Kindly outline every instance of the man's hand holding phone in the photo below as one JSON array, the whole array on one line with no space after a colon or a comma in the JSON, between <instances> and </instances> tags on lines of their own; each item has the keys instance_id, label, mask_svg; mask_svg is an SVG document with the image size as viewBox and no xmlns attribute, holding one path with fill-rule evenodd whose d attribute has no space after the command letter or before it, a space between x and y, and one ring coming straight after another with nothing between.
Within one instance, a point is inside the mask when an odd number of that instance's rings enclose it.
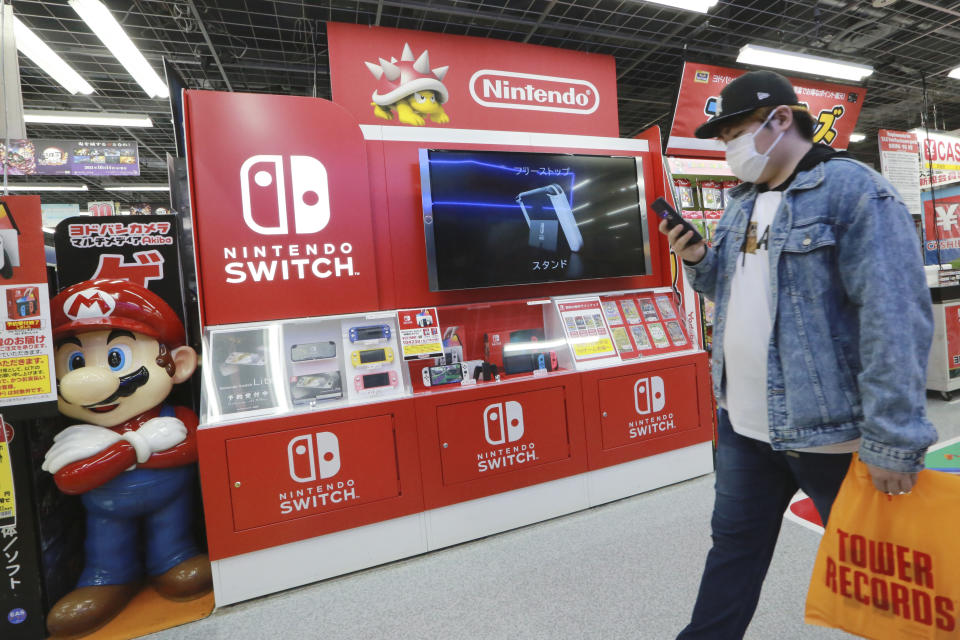
<instances>
[{"instance_id":1,"label":"man's hand holding phone","mask_svg":"<svg viewBox=\"0 0 960 640\"><path fill-rule=\"evenodd\" d=\"M680 224L670 228L667 220L662 220L659 226L659 231L663 234L667 236L670 247L681 259L690 264L695 264L701 261L706 253L706 246L701 237L691 244L692 239L695 234L693 231L687 231Z\"/></svg>"}]
</instances>

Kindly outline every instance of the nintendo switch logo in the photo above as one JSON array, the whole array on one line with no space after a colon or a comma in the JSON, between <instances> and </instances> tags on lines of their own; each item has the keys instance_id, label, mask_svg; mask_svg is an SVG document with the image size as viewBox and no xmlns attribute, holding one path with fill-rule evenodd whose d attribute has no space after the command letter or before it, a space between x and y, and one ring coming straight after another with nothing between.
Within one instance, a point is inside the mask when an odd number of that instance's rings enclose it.
<instances>
[{"instance_id":1,"label":"nintendo switch logo","mask_svg":"<svg viewBox=\"0 0 960 640\"><path fill-rule=\"evenodd\" d=\"M471 97L483 107L544 111L586 115L594 113L599 108L599 93L595 85L588 81L576 79L494 70L484 69L474 73L470 81L469 86Z\"/></svg>"},{"instance_id":2,"label":"nintendo switch logo","mask_svg":"<svg viewBox=\"0 0 960 640\"><path fill-rule=\"evenodd\" d=\"M524 433L524 423L522 407L518 401L507 401L502 403L495 403L487 406L483 411L485 435L487 442L492 445L499 445L520 440Z\"/></svg>"},{"instance_id":3,"label":"nintendo switch logo","mask_svg":"<svg viewBox=\"0 0 960 640\"><path fill-rule=\"evenodd\" d=\"M264 235L288 235L287 195L284 157L279 155L256 155L244 160L240 170L243 219L247 226L256 233ZM313 234L326 227L330 219L328 176L324 165L317 159L307 156L289 156L289 160L295 232L299 234ZM260 221L277 219L276 226L267 226L254 219L255 210Z\"/></svg>"},{"instance_id":4,"label":"nintendo switch logo","mask_svg":"<svg viewBox=\"0 0 960 640\"><path fill-rule=\"evenodd\" d=\"M663 379L658 376L650 376L652 377L639 379L634 386L634 392L635 406L636 410L639 415L645 415L663 410L665 406L665 392Z\"/></svg>"},{"instance_id":5,"label":"nintendo switch logo","mask_svg":"<svg viewBox=\"0 0 960 640\"><path fill-rule=\"evenodd\" d=\"M338 437L333 432L321 432L315 434L311 434L294 437L288 444L287 451L290 475L293 480L300 483L314 482L320 479L327 479L336 475L341 470L341 461Z\"/></svg>"}]
</instances>

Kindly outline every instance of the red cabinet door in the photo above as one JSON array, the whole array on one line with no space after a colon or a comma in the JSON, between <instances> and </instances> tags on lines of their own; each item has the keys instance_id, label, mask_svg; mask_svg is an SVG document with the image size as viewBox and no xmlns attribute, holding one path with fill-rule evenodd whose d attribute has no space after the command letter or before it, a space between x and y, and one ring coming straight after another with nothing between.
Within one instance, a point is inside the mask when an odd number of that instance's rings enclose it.
<instances>
[{"instance_id":1,"label":"red cabinet door","mask_svg":"<svg viewBox=\"0 0 960 640\"><path fill-rule=\"evenodd\" d=\"M581 373L570 372L545 377L481 385L454 391L425 394L415 400L420 445L424 501L427 508L431 509L501 493L581 473L587 470L586 447L582 402Z\"/></svg>"},{"instance_id":2,"label":"red cabinet door","mask_svg":"<svg viewBox=\"0 0 960 640\"><path fill-rule=\"evenodd\" d=\"M547 389L441 406L437 410L438 430L441 442L441 460L444 484L449 485L515 471L521 467L529 468L569 458L570 448L563 387Z\"/></svg>"},{"instance_id":3,"label":"red cabinet door","mask_svg":"<svg viewBox=\"0 0 960 640\"><path fill-rule=\"evenodd\" d=\"M386 415L227 440L226 447L235 530L240 531L251 528L330 512L398 496L400 492L397 463L396 438L392 416Z\"/></svg>"},{"instance_id":4,"label":"red cabinet door","mask_svg":"<svg viewBox=\"0 0 960 640\"><path fill-rule=\"evenodd\" d=\"M708 360L704 352L667 359L646 361L606 370L591 371L583 373L584 413L589 463L591 469L603 468L709 441L713 437L714 414Z\"/></svg>"}]
</instances>

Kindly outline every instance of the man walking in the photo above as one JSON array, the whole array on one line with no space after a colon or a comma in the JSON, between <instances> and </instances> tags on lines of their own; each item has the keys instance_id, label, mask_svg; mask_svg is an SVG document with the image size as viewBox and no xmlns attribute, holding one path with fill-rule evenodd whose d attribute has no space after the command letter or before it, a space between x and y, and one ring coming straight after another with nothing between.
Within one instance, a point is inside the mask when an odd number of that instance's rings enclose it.
<instances>
[{"instance_id":1,"label":"man walking","mask_svg":"<svg viewBox=\"0 0 960 640\"><path fill-rule=\"evenodd\" d=\"M755 610L780 529L783 514L798 487L806 491L825 522L855 450L868 467L877 489L892 495L909 493L936 433L925 414L926 365L932 337L932 310L913 222L897 191L875 171L828 147L812 143L815 122L785 77L769 71L752 71L733 81L722 92L717 114L695 131L698 138L718 138L726 143L726 161L744 183L733 190L709 249L702 242L691 245L679 226L668 232L664 221L659 228L683 262L692 286L717 304L711 370L719 406L716 487L711 546L692 619L677 639L736 640L742 638Z\"/></svg>"}]
</instances>

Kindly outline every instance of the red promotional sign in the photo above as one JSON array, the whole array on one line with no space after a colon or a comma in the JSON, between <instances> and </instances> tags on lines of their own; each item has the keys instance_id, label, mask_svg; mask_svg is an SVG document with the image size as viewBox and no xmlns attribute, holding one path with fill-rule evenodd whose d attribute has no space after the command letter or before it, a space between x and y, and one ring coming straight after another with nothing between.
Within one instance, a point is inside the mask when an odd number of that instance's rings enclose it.
<instances>
[{"instance_id":1,"label":"red promotional sign","mask_svg":"<svg viewBox=\"0 0 960 640\"><path fill-rule=\"evenodd\" d=\"M491 39L328 22L328 36L333 98L365 124L563 133L615 137L619 136L615 60L608 56Z\"/></svg>"},{"instance_id":2,"label":"red promotional sign","mask_svg":"<svg viewBox=\"0 0 960 640\"><path fill-rule=\"evenodd\" d=\"M210 325L336 314L378 307L366 154L362 135L355 119L341 107L325 100L301 97L194 91L185 93L186 126L197 258L205 324Z\"/></svg>"},{"instance_id":3,"label":"red promotional sign","mask_svg":"<svg viewBox=\"0 0 960 640\"><path fill-rule=\"evenodd\" d=\"M722 158L724 153L722 144L714 140L700 140L694 137L695 129L709 119L718 109L720 93L727 84L748 71L744 69L737 69L687 62L684 66L679 94L667 148L667 154ZM800 102L806 103L817 124L813 140L838 149L847 149L849 138L857 122L866 92L865 88L790 78Z\"/></svg>"},{"instance_id":4,"label":"red promotional sign","mask_svg":"<svg viewBox=\"0 0 960 640\"><path fill-rule=\"evenodd\" d=\"M274 523L314 516L385 499L399 495L396 442L392 417L378 416L348 422L232 439L226 442L235 529L242 530Z\"/></svg>"},{"instance_id":5,"label":"red promotional sign","mask_svg":"<svg viewBox=\"0 0 960 640\"><path fill-rule=\"evenodd\" d=\"M941 242L940 249L960 249L960 196L942 198L938 197L936 201L936 210L932 199L924 202L925 225L927 242L935 244L938 236ZM931 250L935 249L934 245Z\"/></svg>"},{"instance_id":6,"label":"red promotional sign","mask_svg":"<svg viewBox=\"0 0 960 640\"><path fill-rule=\"evenodd\" d=\"M947 341L948 368L951 372L960 370L960 306L959 304L945 306L945 318Z\"/></svg>"},{"instance_id":7,"label":"red promotional sign","mask_svg":"<svg viewBox=\"0 0 960 640\"><path fill-rule=\"evenodd\" d=\"M881 152L900 152L914 154L918 154L920 146L916 134L911 132L881 129L878 133L878 139Z\"/></svg>"}]
</instances>

